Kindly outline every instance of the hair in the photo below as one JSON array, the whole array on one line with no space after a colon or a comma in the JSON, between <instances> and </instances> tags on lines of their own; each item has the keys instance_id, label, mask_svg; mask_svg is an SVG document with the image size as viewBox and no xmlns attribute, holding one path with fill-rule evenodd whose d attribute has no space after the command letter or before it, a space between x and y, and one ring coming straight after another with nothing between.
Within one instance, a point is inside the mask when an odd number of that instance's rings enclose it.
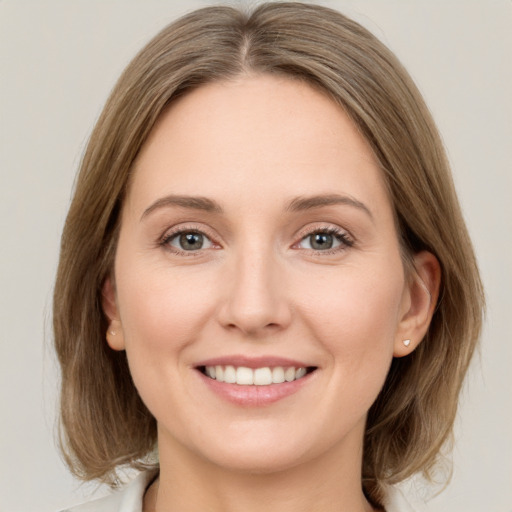
<instances>
[{"instance_id":1,"label":"hair","mask_svg":"<svg viewBox=\"0 0 512 512\"><path fill-rule=\"evenodd\" d=\"M324 92L345 111L370 145L383 172L395 214L406 269L412 254L425 249L437 256L442 270L440 297L428 331L422 343L409 356L393 360L385 385L369 412L364 442L362 483L367 496L374 505L382 504L384 485L398 482L419 471L429 476L446 441L450 439L461 386L480 333L484 303L482 287L472 247L458 203L442 141L418 89L393 53L365 28L336 11L316 5L280 2L262 4L250 12L221 6L198 9L166 27L140 51L118 80L92 133L81 164L63 234L54 295L53 321L55 345L62 371L61 406L61 449L73 473L84 480L98 479L115 485L117 468L125 464L140 469L156 442L156 421L140 399L131 378L125 353L111 350L104 339L108 323L102 309L102 286L113 269L122 206L136 157L162 112L173 100L204 84L235 78L244 74L271 74L301 80Z\"/></svg>"}]
</instances>

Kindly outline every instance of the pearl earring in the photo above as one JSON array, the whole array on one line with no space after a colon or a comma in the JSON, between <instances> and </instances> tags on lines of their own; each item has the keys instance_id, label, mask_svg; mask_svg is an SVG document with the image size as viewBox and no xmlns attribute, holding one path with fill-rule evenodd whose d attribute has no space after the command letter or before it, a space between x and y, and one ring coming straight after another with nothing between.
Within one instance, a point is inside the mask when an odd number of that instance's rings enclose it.
<instances>
[{"instance_id":1,"label":"pearl earring","mask_svg":"<svg viewBox=\"0 0 512 512\"><path fill-rule=\"evenodd\" d=\"M109 331L109 335L110 333L113 337L114 336L116 335L116 331L112 329L112 330Z\"/></svg>"},{"instance_id":2,"label":"pearl earring","mask_svg":"<svg viewBox=\"0 0 512 512\"><path fill-rule=\"evenodd\" d=\"M407 340L403 340L403 344L407 347L410 345L411 341L410 339L405 339Z\"/></svg>"}]
</instances>

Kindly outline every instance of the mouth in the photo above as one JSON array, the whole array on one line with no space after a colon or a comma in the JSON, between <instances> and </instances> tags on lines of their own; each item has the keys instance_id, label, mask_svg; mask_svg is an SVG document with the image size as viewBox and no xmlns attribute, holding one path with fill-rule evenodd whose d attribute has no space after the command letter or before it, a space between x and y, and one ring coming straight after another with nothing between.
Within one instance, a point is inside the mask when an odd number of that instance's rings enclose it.
<instances>
[{"instance_id":1,"label":"mouth","mask_svg":"<svg viewBox=\"0 0 512 512\"><path fill-rule=\"evenodd\" d=\"M236 406L253 408L264 407L296 394L305 388L311 388L308 384L316 381L314 374L318 373L319 367L307 364L303 361L273 356L248 357L240 354L233 355L199 361L194 368L209 391Z\"/></svg>"},{"instance_id":2,"label":"mouth","mask_svg":"<svg viewBox=\"0 0 512 512\"><path fill-rule=\"evenodd\" d=\"M246 366L222 365L204 365L196 367L200 372L207 377L218 382L234 384L241 386L269 386L273 384L280 384L293 382L302 379L313 372L318 368L313 366L264 366L255 368L251 368Z\"/></svg>"}]
</instances>

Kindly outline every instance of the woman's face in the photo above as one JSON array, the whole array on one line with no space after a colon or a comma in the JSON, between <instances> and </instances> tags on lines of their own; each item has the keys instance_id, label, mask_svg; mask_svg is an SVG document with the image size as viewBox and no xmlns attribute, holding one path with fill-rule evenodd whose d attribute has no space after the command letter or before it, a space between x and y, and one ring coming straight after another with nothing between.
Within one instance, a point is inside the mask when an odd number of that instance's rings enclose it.
<instances>
[{"instance_id":1,"label":"woman's face","mask_svg":"<svg viewBox=\"0 0 512 512\"><path fill-rule=\"evenodd\" d=\"M158 423L160 449L189 454L221 466L240 470L267 471L286 468L327 455L360 457L366 414L382 386L393 356L403 354L412 297L405 278L391 206L380 171L369 148L344 112L325 96L299 81L267 76L254 76L203 86L177 101L161 118L137 159L134 178L124 206L115 266L115 290L110 282L105 287L105 309L118 333L108 339L114 349L125 349L136 388Z\"/></svg>"}]
</instances>

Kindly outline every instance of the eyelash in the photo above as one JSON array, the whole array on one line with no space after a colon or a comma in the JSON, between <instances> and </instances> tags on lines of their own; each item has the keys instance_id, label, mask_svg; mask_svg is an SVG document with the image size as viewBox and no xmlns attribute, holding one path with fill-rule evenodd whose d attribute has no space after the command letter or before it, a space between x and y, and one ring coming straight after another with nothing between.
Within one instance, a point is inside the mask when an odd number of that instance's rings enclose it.
<instances>
[{"instance_id":1,"label":"eyelash","mask_svg":"<svg viewBox=\"0 0 512 512\"><path fill-rule=\"evenodd\" d=\"M301 234L300 241L293 245L296 246L309 237L316 234L332 235L340 244L339 246L331 249L324 250L306 249L313 252L315 255L326 256L336 254L354 246L354 240L350 237L346 231L335 227L316 227L306 232Z\"/></svg>"},{"instance_id":2,"label":"eyelash","mask_svg":"<svg viewBox=\"0 0 512 512\"><path fill-rule=\"evenodd\" d=\"M166 232L159 241L158 245L176 255L188 257L189 256L195 257L200 256L201 250L189 251L181 250L177 248L170 245L170 242L177 237L184 234L198 234L203 236L210 241L212 245L219 245L214 241L212 236L208 235L202 228L195 227L179 228L170 232Z\"/></svg>"},{"instance_id":3,"label":"eyelash","mask_svg":"<svg viewBox=\"0 0 512 512\"><path fill-rule=\"evenodd\" d=\"M350 247L354 246L354 241L345 231L339 228L331 227L317 227L301 234L300 240L292 246L295 247L309 237L315 234L323 234L333 236L340 244L339 246L331 249L322 250L308 249L304 249L311 251L316 254L324 256L331 255L345 250ZM158 242L158 245L179 256L199 256L203 249L193 250L187 251L178 249L170 245L170 242L182 234L198 234L204 236L213 245L218 245L211 236L204 232L204 228L192 227L181 228L165 233Z\"/></svg>"}]
</instances>

